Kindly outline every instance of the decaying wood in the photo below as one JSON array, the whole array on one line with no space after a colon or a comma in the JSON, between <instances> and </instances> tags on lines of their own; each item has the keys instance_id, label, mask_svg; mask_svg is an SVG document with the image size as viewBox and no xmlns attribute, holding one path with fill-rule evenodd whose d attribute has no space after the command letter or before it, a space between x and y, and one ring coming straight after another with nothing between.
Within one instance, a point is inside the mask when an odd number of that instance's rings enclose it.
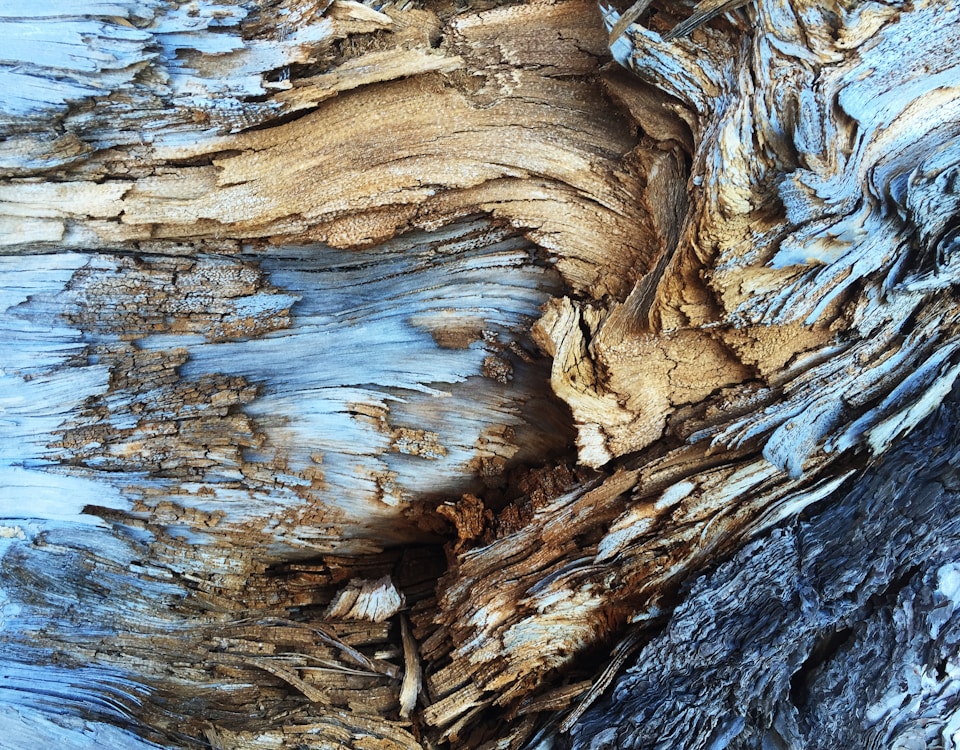
<instances>
[{"instance_id":1,"label":"decaying wood","mask_svg":"<svg viewBox=\"0 0 960 750\"><path fill-rule=\"evenodd\" d=\"M1 12L0 101L0 342L0 513L1 731L82 746L88 736L119 747L519 747L557 740L579 746L623 746L635 720L649 723L635 746L655 746L681 729L689 747L755 746L764 732L782 743L839 742L851 730L824 718L835 706L869 718L879 702L843 683L843 664L876 640L893 649L862 667L891 677L920 658L932 669L919 702L900 709L904 726L935 710L948 727L956 661L928 660L925 623L952 634L955 555L947 544L955 443L952 411L937 411L960 372L957 250L960 8L933 2L772 1L638 4L625 13L578 0L481 7L406 3L111 0L87 5L44 0ZM764 600L722 595L746 584L782 588L785 623L758 630ZM857 631L815 678L804 665L835 626ZM734 635L756 647L713 654L717 685L697 673L703 649ZM856 511L876 536L832 534ZM850 552L814 585L801 572ZM689 591L680 584L727 559ZM865 602L886 591L889 600L874 612ZM869 724L890 733L895 724L877 715ZM917 527L896 526L895 504Z\"/></svg>"},{"instance_id":2,"label":"decaying wood","mask_svg":"<svg viewBox=\"0 0 960 750\"><path fill-rule=\"evenodd\" d=\"M793 523L747 545L714 572L696 582L662 634L651 640L606 698L577 723L564 746L590 748L727 748L954 747L960 739L960 662L958 658L960 573L955 552L960 544L960 489L955 447L960 439L960 401L956 392L932 418L847 489L836 494L812 519Z\"/></svg>"},{"instance_id":3,"label":"decaying wood","mask_svg":"<svg viewBox=\"0 0 960 750\"><path fill-rule=\"evenodd\" d=\"M936 5L884 25L877 12L849 14L817 3L803 16L782 5L762 7L751 35L703 31L698 38L666 44L654 32L636 27L612 49L620 60L672 95L694 128L691 202L675 252L620 303L551 301L534 332L554 360L552 385L574 412L580 461L599 467L623 456L622 469L592 490L579 489L537 510L526 527L462 558L441 587L440 630L423 644L428 657L449 648L450 665L433 676L434 689L446 698L427 709L426 721L455 728L456 718L484 702L507 706L539 682L544 671L564 666L623 622L643 622L661 614L660 598L684 577L747 538L834 492L856 466L885 450L939 402L956 377L957 320L947 257L956 243L951 232L920 230L911 205L926 205L947 224L956 200L917 165L932 159L945 166L956 119L915 119L943 95L943 81L957 72L953 62L935 54L931 33L893 62L898 36L915 23L950 35ZM814 39L823 62L816 68L790 41ZM896 83L897 71L923 66L931 76ZM825 113L844 106L845 119L837 122ZM885 95L884 128L874 107ZM787 78L794 87L785 95L774 82ZM899 171L886 160L907 151ZM475 595L480 582L490 582L487 598ZM812 128L835 129L818 138ZM928 286L935 277L949 286Z\"/></svg>"}]
</instances>

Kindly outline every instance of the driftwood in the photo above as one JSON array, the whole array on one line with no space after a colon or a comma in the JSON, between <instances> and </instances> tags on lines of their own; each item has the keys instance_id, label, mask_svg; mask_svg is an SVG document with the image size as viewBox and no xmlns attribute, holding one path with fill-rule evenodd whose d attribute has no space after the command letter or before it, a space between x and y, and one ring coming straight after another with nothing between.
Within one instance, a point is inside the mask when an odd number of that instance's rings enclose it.
<instances>
[{"instance_id":1,"label":"driftwood","mask_svg":"<svg viewBox=\"0 0 960 750\"><path fill-rule=\"evenodd\" d=\"M601 7L579 0L499 6L401 3L108 0L86 5L43 0L19 7L0 4L0 177L0 520L0 731L7 746L230 747L759 747L840 746L867 732L875 746L949 746L956 729L955 404L941 407L960 371L957 249L960 9L949 4L798 0Z\"/></svg>"}]
</instances>

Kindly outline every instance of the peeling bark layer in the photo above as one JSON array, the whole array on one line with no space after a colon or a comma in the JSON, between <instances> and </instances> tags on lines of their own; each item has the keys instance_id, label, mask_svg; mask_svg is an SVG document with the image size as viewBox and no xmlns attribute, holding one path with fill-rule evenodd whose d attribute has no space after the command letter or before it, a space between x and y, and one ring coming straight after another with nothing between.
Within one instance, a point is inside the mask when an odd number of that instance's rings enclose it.
<instances>
[{"instance_id":1,"label":"peeling bark layer","mask_svg":"<svg viewBox=\"0 0 960 750\"><path fill-rule=\"evenodd\" d=\"M260 253L172 255L69 253L4 257L7 337L20 342L5 374L12 426L3 476L8 487L30 487L34 502L67 508L61 494L71 493L74 513L88 504L131 511L145 522L173 523L180 513L188 535L240 536L269 548L346 552L363 546L362 537L374 546L428 537L403 517L414 501L464 492L498 484L511 466L564 450L564 414L544 393L545 369L526 333L540 306L561 282L520 235L484 221L465 220L434 233L415 233L357 256L323 246L279 247Z\"/></svg>"},{"instance_id":2,"label":"peeling bark layer","mask_svg":"<svg viewBox=\"0 0 960 750\"><path fill-rule=\"evenodd\" d=\"M869 662L873 674L892 674L915 658L938 666L921 690L943 691L934 711L952 713L953 666L928 659L926 634L953 590L953 560L931 519L953 503L951 451L925 458L920 446L955 440L947 411L918 433L960 374L957 274L958 63L958 8L935 3L764 1L718 16L716 4L661 3L618 25L619 12L575 0L490 7L334 2L99 2L84 8L45 0L0 12L0 86L0 177L0 409L0 597L6 701L0 724L82 745L85 738L176 747L519 747L566 733L577 747L621 742L650 705L643 670L690 667L681 638L727 588L766 572L795 619L757 640L757 660L790 650L776 670L757 671L718 651L716 669L751 689L718 688L711 720L669 703L691 747L815 740L845 660L878 638L893 650ZM864 568L867 582L808 604L802 566L818 566L854 507L862 559L810 574L824 586ZM897 466L945 487L909 498L910 528L885 510ZM806 660L837 624L854 634L815 678ZM607 703L617 727L587 709L627 661L638 660ZM761 598L731 604L730 629L756 627ZM925 700L873 725L893 733L928 710ZM836 700L873 716L879 700L865 693ZM681 583L729 557L713 576L687 591ZM865 600L906 580L875 612ZM815 741L847 736L837 723Z\"/></svg>"}]
</instances>

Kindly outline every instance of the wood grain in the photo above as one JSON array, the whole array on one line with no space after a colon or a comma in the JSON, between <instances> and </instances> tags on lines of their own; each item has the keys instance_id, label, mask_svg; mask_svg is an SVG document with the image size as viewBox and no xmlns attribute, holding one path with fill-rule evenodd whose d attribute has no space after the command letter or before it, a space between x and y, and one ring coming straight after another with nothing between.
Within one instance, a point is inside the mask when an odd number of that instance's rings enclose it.
<instances>
[{"instance_id":1,"label":"wood grain","mask_svg":"<svg viewBox=\"0 0 960 750\"><path fill-rule=\"evenodd\" d=\"M908 492L884 467L949 472L935 457L894 458L920 445L960 372L957 279L958 8L941 4L761 0L719 18L736 3L654 3L620 14L579 0L509 4L201 1L105 0L77 9L59 0L0 10L0 170L0 675L0 728L51 742L177 747L534 748L544 742L617 743L646 708L602 703L621 717L608 737L591 702L611 683L618 701L646 694L640 684L613 674L644 638L633 672L689 663L690 623L716 604L709 594L763 572L750 561L809 521L804 543L820 544L833 518L881 478L895 505ZM923 546L886 620L854 607L845 615L900 651L876 668L890 678L926 641L896 636L886 623L951 588L947 552ZM657 703L693 747L752 741L770 729L735 715L758 697L711 693L717 711L700 721L676 703ZM840 666L809 683L810 706L885 706L865 694L830 704L842 683ZM776 678L783 688L824 633L781 627L801 636ZM880 550L865 543L847 572L882 563ZM928 702L873 723L888 728L915 721ZM717 576L693 591L683 584L717 565ZM786 723L779 739L808 737L810 729ZM936 534L919 510L917 543ZM758 620L729 597L744 627ZM871 524L891 506L865 505ZM949 669L929 684L946 691Z\"/></svg>"}]
</instances>

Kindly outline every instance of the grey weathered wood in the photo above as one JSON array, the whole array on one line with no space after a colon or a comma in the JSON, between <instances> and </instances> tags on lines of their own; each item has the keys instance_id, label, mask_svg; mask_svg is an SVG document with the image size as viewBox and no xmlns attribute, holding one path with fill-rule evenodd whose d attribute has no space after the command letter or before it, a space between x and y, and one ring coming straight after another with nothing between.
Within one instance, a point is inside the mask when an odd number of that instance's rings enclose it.
<instances>
[{"instance_id":1,"label":"grey weathered wood","mask_svg":"<svg viewBox=\"0 0 960 750\"><path fill-rule=\"evenodd\" d=\"M750 543L713 572L694 581L661 633L651 638L602 701L592 706L558 747L625 750L629 748L911 748L956 747L960 737L960 396L956 390L942 407L878 464L859 474L829 501L810 509L809 518L793 521Z\"/></svg>"},{"instance_id":2,"label":"grey weathered wood","mask_svg":"<svg viewBox=\"0 0 960 750\"><path fill-rule=\"evenodd\" d=\"M115 0L77 8L60 0L0 4L0 717L9 737L170 747L518 747L568 728L584 743L602 721L579 710L602 692L636 640L655 636L676 604L688 599L660 639L691 617L705 622L714 605L706 588L680 589L691 578L726 559L732 581L756 570L737 550L776 549L922 444L920 425L942 402L959 374L957 7L930 2L661 3L619 26L617 12L585 1L462 7L459 4ZM690 741L722 746L753 693L717 694L716 721ZM948 591L948 558L918 560L919 613L926 585ZM783 685L827 624L808 625L787 665L775 673ZM890 663L908 663L912 644L873 624L879 640L907 645ZM867 546L837 576L886 559ZM635 670L687 657L647 650ZM744 725L739 742L750 744L773 709ZM753 623L747 601L730 613L731 628ZM776 731L793 742L820 720ZM828 710L810 682L808 710ZM919 556L933 526L914 528ZM792 624L772 629L770 644L788 639Z\"/></svg>"},{"instance_id":3,"label":"grey weathered wood","mask_svg":"<svg viewBox=\"0 0 960 750\"><path fill-rule=\"evenodd\" d=\"M637 119L672 142L682 127L662 127L670 112L692 129L693 151L687 210L670 260L653 266L625 300L605 304L553 299L534 329L539 343L554 357L553 388L572 407L581 462L622 472L536 507L521 528L461 557L443 587L439 634L423 643L428 654L449 655L453 665L433 682L446 694L425 715L456 739L462 718L480 707L510 706L534 686L544 671L572 669L576 656L620 631L613 623L657 621L684 577L815 502L826 500L855 471L888 451L938 405L957 377L957 308L952 288L956 238L948 226L958 207L951 179L958 162L956 105L956 61L942 53L959 28L941 4L891 6L761 2L749 11L683 38L666 39L679 17L666 8L613 42L613 55L659 92L620 92ZM461 688L463 664L480 677ZM477 597L481 580L489 582L490 596Z\"/></svg>"}]
</instances>

